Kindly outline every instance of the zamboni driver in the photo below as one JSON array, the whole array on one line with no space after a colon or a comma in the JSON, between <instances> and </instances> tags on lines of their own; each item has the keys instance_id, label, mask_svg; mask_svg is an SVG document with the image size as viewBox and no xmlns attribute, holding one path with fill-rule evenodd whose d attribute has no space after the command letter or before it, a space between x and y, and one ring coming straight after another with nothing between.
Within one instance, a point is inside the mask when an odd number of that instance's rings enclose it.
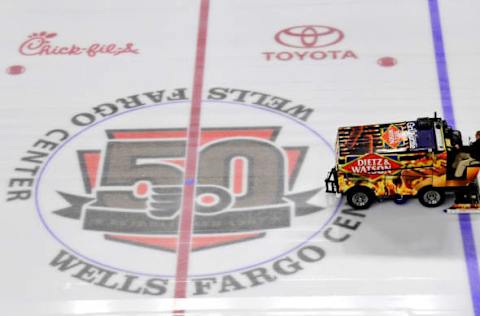
<instances>
[{"instance_id":1,"label":"zamboni driver","mask_svg":"<svg viewBox=\"0 0 480 316\"><path fill-rule=\"evenodd\" d=\"M455 173L455 177L461 178L467 166L480 164L480 130L476 132L476 140L470 145L469 149L464 152L462 151L457 154L453 167L456 168Z\"/></svg>"}]
</instances>

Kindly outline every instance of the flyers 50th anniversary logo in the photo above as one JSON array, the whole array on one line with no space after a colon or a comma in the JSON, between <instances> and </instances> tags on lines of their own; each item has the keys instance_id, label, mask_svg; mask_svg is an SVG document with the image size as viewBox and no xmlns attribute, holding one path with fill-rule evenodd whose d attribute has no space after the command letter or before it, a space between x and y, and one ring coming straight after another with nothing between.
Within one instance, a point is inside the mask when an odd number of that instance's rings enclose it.
<instances>
[{"instance_id":1,"label":"flyers 50th anniversary logo","mask_svg":"<svg viewBox=\"0 0 480 316\"><path fill-rule=\"evenodd\" d=\"M190 100L190 91L185 88L140 93L98 105L84 112L75 114L61 126L53 128L40 137L22 156L9 182L8 201L12 203L27 203L26 211L33 209L45 230L62 249L48 262L53 269L98 287L135 294L172 296L176 268L179 218L182 211L182 197ZM222 87L209 89L203 102L197 176L194 183L196 192L189 265L189 294L194 296L236 291L268 284L298 273L325 260L329 248L349 240L365 217L365 212L342 207L343 201L325 196L322 170L327 170L334 155L332 148L322 135L306 123L315 110L288 99L260 92Z\"/></svg>"}]
</instances>

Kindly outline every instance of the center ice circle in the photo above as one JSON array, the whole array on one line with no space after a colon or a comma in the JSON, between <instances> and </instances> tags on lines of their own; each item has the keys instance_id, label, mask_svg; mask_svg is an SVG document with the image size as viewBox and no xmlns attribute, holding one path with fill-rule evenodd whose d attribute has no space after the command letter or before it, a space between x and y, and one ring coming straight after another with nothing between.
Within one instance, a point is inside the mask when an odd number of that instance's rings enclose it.
<instances>
[{"instance_id":1,"label":"center ice circle","mask_svg":"<svg viewBox=\"0 0 480 316\"><path fill-rule=\"evenodd\" d=\"M63 218L53 214L54 210L65 206L65 202L57 195L59 190L81 195L83 187L80 175L75 169L79 167L72 163L80 150L90 149L103 150L106 143L105 130L138 128L138 121L143 128L168 128L188 126L188 102L171 102L146 106L126 111L106 118L82 129L68 139L53 152L41 170L35 188L35 204L37 213L42 223L51 236L59 242L65 249L82 259L112 270L140 275L170 278L175 276L176 253L155 250L109 241L101 234L82 229L80 222ZM242 243L194 252L190 256L190 277L203 277L241 271L276 260L298 249L316 237L332 219L339 208L339 204L330 205L322 212L307 218L297 218L292 215L292 223L290 227L274 230L266 230L263 238ZM205 100L202 106L202 127L208 128L222 126L280 126L281 132L274 142L280 146L308 146L308 154L298 176L297 182L314 187L320 186L324 181L321 177L310 177L311 172L306 170L328 170L333 156L332 148L324 138L314 129L303 122L284 113L260 106L233 102L224 102ZM144 195L151 190L145 183L140 183L137 187L138 194ZM216 199L205 195L202 200L205 204L215 204ZM242 114L246 118L243 124L237 123ZM204 263L212 260L217 263L214 267ZM296 224L303 229L292 229ZM248 251L248 256L241 255L244 251ZM225 261L220 258L236 258ZM251 121L252 115L257 120ZM231 116L233 110L237 115Z\"/></svg>"}]
</instances>

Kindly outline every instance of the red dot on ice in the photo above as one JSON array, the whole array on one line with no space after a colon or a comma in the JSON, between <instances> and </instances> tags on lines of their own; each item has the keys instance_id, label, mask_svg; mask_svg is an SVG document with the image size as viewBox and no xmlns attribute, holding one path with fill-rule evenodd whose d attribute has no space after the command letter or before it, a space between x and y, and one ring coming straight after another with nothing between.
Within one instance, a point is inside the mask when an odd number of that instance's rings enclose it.
<instances>
[{"instance_id":1,"label":"red dot on ice","mask_svg":"<svg viewBox=\"0 0 480 316\"><path fill-rule=\"evenodd\" d=\"M138 196L143 196L147 195L148 191L149 191L149 187L148 183L144 182L140 182L136 187L136 192Z\"/></svg>"},{"instance_id":2,"label":"red dot on ice","mask_svg":"<svg viewBox=\"0 0 480 316\"><path fill-rule=\"evenodd\" d=\"M11 75L18 75L24 73L26 69L25 68L24 66L20 65L12 65L6 69L6 72Z\"/></svg>"},{"instance_id":3,"label":"red dot on ice","mask_svg":"<svg viewBox=\"0 0 480 316\"><path fill-rule=\"evenodd\" d=\"M396 65L397 64L397 60L395 58L391 57L383 57L377 60L378 65L382 66L383 67L391 67Z\"/></svg>"},{"instance_id":4,"label":"red dot on ice","mask_svg":"<svg viewBox=\"0 0 480 316\"><path fill-rule=\"evenodd\" d=\"M201 197L201 200L202 204L206 205L210 205L214 204L215 200L215 198L214 196L210 194L206 194Z\"/></svg>"}]
</instances>

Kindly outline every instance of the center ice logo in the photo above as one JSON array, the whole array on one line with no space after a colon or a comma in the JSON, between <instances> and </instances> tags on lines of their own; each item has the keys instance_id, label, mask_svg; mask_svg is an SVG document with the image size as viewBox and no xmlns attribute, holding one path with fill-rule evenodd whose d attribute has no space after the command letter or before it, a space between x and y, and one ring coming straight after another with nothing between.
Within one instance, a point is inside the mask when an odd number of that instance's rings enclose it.
<instances>
[{"instance_id":1,"label":"center ice logo","mask_svg":"<svg viewBox=\"0 0 480 316\"><path fill-rule=\"evenodd\" d=\"M144 130L131 129L127 130L108 130L106 146L103 150L86 148L78 151L78 165L83 176L85 195L81 196L63 192L58 192L70 205L53 212L67 220L79 221L84 230L99 234L109 241L166 251L175 251L177 247L178 224L181 206L187 136L187 129L154 129ZM291 192L307 151L307 146L281 147L274 143L280 131L279 127L247 127L243 128L202 128L200 139L201 147L196 188L196 201L192 243L192 252L263 237L268 230L290 226L292 216L304 216L321 210L323 208L307 202L319 192L319 188L298 192Z\"/></svg>"},{"instance_id":2,"label":"center ice logo","mask_svg":"<svg viewBox=\"0 0 480 316\"><path fill-rule=\"evenodd\" d=\"M305 121L314 110L303 105L289 106L291 100L253 91L225 88L211 88L202 103L202 115L195 181L185 175L188 117L191 103L184 88L143 93L114 100L74 114L69 121L73 124L53 127L27 151L18 170L36 175L33 190L12 190L8 192L10 200L32 200L38 219L45 230L62 248L50 262L51 266L76 278L99 287L146 295L171 295L180 260L188 267L189 294L204 295L218 283L218 293L258 286L301 271L306 266L323 260L327 250L323 249L324 242L335 244L348 240L365 215L341 209L341 200L328 198L322 191L324 182L320 172L330 165L334 152L328 141ZM182 214L183 188L193 184L196 189L189 245L188 263L178 253L179 219Z\"/></svg>"}]
</instances>

